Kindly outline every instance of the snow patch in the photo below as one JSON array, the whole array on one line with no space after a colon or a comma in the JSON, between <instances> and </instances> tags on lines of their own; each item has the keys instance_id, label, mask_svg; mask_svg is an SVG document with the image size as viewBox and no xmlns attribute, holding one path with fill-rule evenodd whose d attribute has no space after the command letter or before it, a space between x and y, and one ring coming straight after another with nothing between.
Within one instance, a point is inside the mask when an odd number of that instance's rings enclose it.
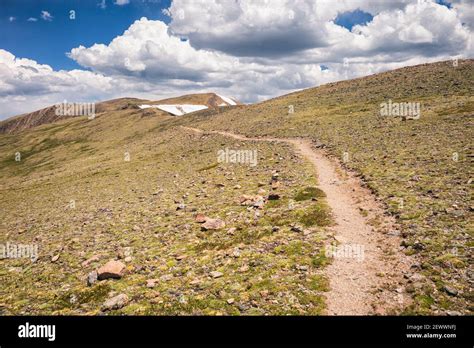
<instances>
[{"instance_id":1,"label":"snow patch","mask_svg":"<svg viewBox=\"0 0 474 348\"><path fill-rule=\"evenodd\" d=\"M223 100L229 105L237 105L237 103L233 100L230 98L217 94L215 94Z\"/></svg>"},{"instance_id":2,"label":"snow patch","mask_svg":"<svg viewBox=\"0 0 474 348\"><path fill-rule=\"evenodd\" d=\"M144 104L146 105L139 105L140 110L141 109L150 108L157 108L161 110L172 114L176 116L181 116L185 114L206 109L208 108L207 106L203 105L181 104L170 104L152 105L148 105Z\"/></svg>"}]
</instances>

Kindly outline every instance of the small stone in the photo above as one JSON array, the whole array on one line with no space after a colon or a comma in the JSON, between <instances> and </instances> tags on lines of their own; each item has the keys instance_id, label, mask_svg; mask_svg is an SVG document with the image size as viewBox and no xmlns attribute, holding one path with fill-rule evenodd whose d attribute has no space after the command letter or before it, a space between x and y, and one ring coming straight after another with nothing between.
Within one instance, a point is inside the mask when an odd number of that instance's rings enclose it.
<instances>
[{"instance_id":1,"label":"small stone","mask_svg":"<svg viewBox=\"0 0 474 348\"><path fill-rule=\"evenodd\" d=\"M424 279L424 276L418 273L413 273L415 274L411 275L410 279L414 282L421 281Z\"/></svg>"},{"instance_id":2,"label":"small stone","mask_svg":"<svg viewBox=\"0 0 474 348\"><path fill-rule=\"evenodd\" d=\"M121 308L128 304L129 300L128 296L125 294L120 294L118 295L107 300L106 300L102 306L102 310L104 311L111 310L116 310Z\"/></svg>"},{"instance_id":3,"label":"small stone","mask_svg":"<svg viewBox=\"0 0 474 348\"><path fill-rule=\"evenodd\" d=\"M184 210L186 207L187 206L183 203L179 203L181 204L178 204L176 210Z\"/></svg>"},{"instance_id":4,"label":"small stone","mask_svg":"<svg viewBox=\"0 0 474 348\"><path fill-rule=\"evenodd\" d=\"M229 300L228 298L226 302L229 304L233 304L235 300L233 299L235 298L229 298Z\"/></svg>"},{"instance_id":5,"label":"small stone","mask_svg":"<svg viewBox=\"0 0 474 348\"><path fill-rule=\"evenodd\" d=\"M291 231L298 232L302 232L303 230L303 228L299 225L292 225L291 227Z\"/></svg>"},{"instance_id":6,"label":"small stone","mask_svg":"<svg viewBox=\"0 0 474 348\"><path fill-rule=\"evenodd\" d=\"M232 235L234 234L237 229L234 227L230 228L229 228L227 232Z\"/></svg>"},{"instance_id":7,"label":"small stone","mask_svg":"<svg viewBox=\"0 0 474 348\"><path fill-rule=\"evenodd\" d=\"M59 259L60 255L58 254L56 255L51 258L51 262L55 262Z\"/></svg>"},{"instance_id":8,"label":"small stone","mask_svg":"<svg viewBox=\"0 0 474 348\"><path fill-rule=\"evenodd\" d=\"M236 185L235 184L234 189L241 189L241 185Z\"/></svg>"},{"instance_id":9,"label":"small stone","mask_svg":"<svg viewBox=\"0 0 474 348\"><path fill-rule=\"evenodd\" d=\"M425 249L425 245L422 243L418 241L415 241L413 245L413 248L416 250L421 250Z\"/></svg>"},{"instance_id":10,"label":"small stone","mask_svg":"<svg viewBox=\"0 0 474 348\"><path fill-rule=\"evenodd\" d=\"M458 311L448 311L445 313L449 316L460 316L463 314Z\"/></svg>"},{"instance_id":11,"label":"small stone","mask_svg":"<svg viewBox=\"0 0 474 348\"><path fill-rule=\"evenodd\" d=\"M244 273L246 272L251 268L247 265L245 265L239 268L239 272Z\"/></svg>"},{"instance_id":12,"label":"small stone","mask_svg":"<svg viewBox=\"0 0 474 348\"><path fill-rule=\"evenodd\" d=\"M122 277L124 274L126 265L119 261L110 261L104 265L97 270L99 280L102 280L110 278L114 278L118 279Z\"/></svg>"},{"instance_id":13,"label":"small stone","mask_svg":"<svg viewBox=\"0 0 474 348\"><path fill-rule=\"evenodd\" d=\"M160 277L160 279L161 281L165 282L170 280L174 277L173 276L172 274L167 274Z\"/></svg>"},{"instance_id":14,"label":"small stone","mask_svg":"<svg viewBox=\"0 0 474 348\"><path fill-rule=\"evenodd\" d=\"M204 223L208 219L204 214L198 213L195 217L195 222L200 223Z\"/></svg>"},{"instance_id":15,"label":"small stone","mask_svg":"<svg viewBox=\"0 0 474 348\"><path fill-rule=\"evenodd\" d=\"M210 272L211 277L216 278L222 277L223 275L223 273L218 271L214 271Z\"/></svg>"},{"instance_id":16,"label":"small stone","mask_svg":"<svg viewBox=\"0 0 474 348\"><path fill-rule=\"evenodd\" d=\"M89 273L87 279L87 284L88 286L92 286L98 279L98 276L97 271L93 271Z\"/></svg>"},{"instance_id":17,"label":"small stone","mask_svg":"<svg viewBox=\"0 0 474 348\"><path fill-rule=\"evenodd\" d=\"M271 188L275 190L276 189L280 187L281 183L278 181L272 181L271 186Z\"/></svg>"},{"instance_id":18,"label":"small stone","mask_svg":"<svg viewBox=\"0 0 474 348\"><path fill-rule=\"evenodd\" d=\"M183 254L181 255L179 255L174 258L178 261L180 261L187 258L187 255Z\"/></svg>"},{"instance_id":19,"label":"small stone","mask_svg":"<svg viewBox=\"0 0 474 348\"><path fill-rule=\"evenodd\" d=\"M268 199L269 200L276 200L280 199L280 195L278 194L272 193L274 194L269 194Z\"/></svg>"},{"instance_id":20,"label":"small stone","mask_svg":"<svg viewBox=\"0 0 474 348\"><path fill-rule=\"evenodd\" d=\"M217 230L225 227L225 223L223 220L219 219L207 219L205 223L202 225L202 229L205 230Z\"/></svg>"},{"instance_id":21,"label":"small stone","mask_svg":"<svg viewBox=\"0 0 474 348\"><path fill-rule=\"evenodd\" d=\"M132 261L132 257L131 256L127 256L126 258L125 256L124 262L128 262L127 263Z\"/></svg>"},{"instance_id":22,"label":"small stone","mask_svg":"<svg viewBox=\"0 0 474 348\"><path fill-rule=\"evenodd\" d=\"M160 280L158 279L150 279L146 280L146 287L151 288L155 287L156 283Z\"/></svg>"},{"instance_id":23,"label":"small stone","mask_svg":"<svg viewBox=\"0 0 474 348\"><path fill-rule=\"evenodd\" d=\"M101 258L97 255L95 255L81 263L82 266L85 267L86 267L91 263L99 260Z\"/></svg>"}]
</instances>

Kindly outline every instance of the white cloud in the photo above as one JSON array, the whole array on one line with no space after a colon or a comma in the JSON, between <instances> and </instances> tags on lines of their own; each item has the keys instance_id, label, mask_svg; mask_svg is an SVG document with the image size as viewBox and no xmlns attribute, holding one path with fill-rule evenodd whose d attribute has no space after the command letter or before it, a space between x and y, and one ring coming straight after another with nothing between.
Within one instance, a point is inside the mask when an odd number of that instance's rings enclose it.
<instances>
[{"instance_id":1,"label":"white cloud","mask_svg":"<svg viewBox=\"0 0 474 348\"><path fill-rule=\"evenodd\" d=\"M42 10L41 13L41 18L46 21L52 21L53 17L54 18L48 11Z\"/></svg>"},{"instance_id":2,"label":"white cloud","mask_svg":"<svg viewBox=\"0 0 474 348\"><path fill-rule=\"evenodd\" d=\"M27 21L34 22L38 21L37 20L37 18L31 17L27 19Z\"/></svg>"},{"instance_id":3,"label":"white cloud","mask_svg":"<svg viewBox=\"0 0 474 348\"><path fill-rule=\"evenodd\" d=\"M12 22L16 20L16 17L10 16L8 20L10 21L8 22Z\"/></svg>"},{"instance_id":4,"label":"white cloud","mask_svg":"<svg viewBox=\"0 0 474 348\"><path fill-rule=\"evenodd\" d=\"M130 0L116 0L114 4L120 6L122 6L130 3Z\"/></svg>"}]
</instances>

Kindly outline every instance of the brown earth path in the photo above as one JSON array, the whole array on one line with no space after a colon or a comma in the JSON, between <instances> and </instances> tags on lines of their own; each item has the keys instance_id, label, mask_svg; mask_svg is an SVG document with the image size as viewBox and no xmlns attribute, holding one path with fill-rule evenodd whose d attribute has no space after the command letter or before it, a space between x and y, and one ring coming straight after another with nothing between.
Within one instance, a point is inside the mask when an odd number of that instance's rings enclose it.
<instances>
[{"instance_id":1,"label":"brown earth path","mask_svg":"<svg viewBox=\"0 0 474 348\"><path fill-rule=\"evenodd\" d=\"M354 315L385 314L400 310L408 304L409 296L404 292L403 275L409 268L409 259L397 249L401 242L394 231L394 221L384 213L384 209L374 196L355 175L343 169L338 161L330 158L323 150L313 148L310 139L276 138L250 138L242 135L221 131L204 131L196 128L182 127L183 129L202 134L217 134L243 141L263 141L287 143L293 145L298 152L313 164L319 183L319 188L325 192L327 202L331 208L335 226L329 228L337 242L337 253L325 270L330 282L330 289L326 294L327 315ZM377 228L368 223L374 219L381 221Z\"/></svg>"}]
</instances>

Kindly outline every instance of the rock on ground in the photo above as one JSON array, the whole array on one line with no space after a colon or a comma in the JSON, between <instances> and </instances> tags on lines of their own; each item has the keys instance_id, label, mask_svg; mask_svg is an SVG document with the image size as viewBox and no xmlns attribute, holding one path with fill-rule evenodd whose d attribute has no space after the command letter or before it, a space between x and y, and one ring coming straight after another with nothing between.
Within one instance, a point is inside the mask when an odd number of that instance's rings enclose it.
<instances>
[{"instance_id":1,"label":"rock on ground","mask_svg":"<svg viewBox=\"0 0 474 348\"><path fill-rule=\"evenodd\" d=\"M104 265L100 267L97 271L99 281L100 280L102 280L110 278L114 278L118 279L122 277L124 275L125 271L125 264L119 261L109 261Z\"/></svg>"},{"instance_id":2,"label":"rock on ground","mask_svg":"<svg viewBox=\"0 0 474 348\"><path fill-rule=\"evenodd\" d=\"M109 310L116 310L121 308L128 304L129 300L129 297L125 294L120 294L118 295L107 300L106 300L102 306L102 310L104 311Z\"/></svg>"}]
</instances>

